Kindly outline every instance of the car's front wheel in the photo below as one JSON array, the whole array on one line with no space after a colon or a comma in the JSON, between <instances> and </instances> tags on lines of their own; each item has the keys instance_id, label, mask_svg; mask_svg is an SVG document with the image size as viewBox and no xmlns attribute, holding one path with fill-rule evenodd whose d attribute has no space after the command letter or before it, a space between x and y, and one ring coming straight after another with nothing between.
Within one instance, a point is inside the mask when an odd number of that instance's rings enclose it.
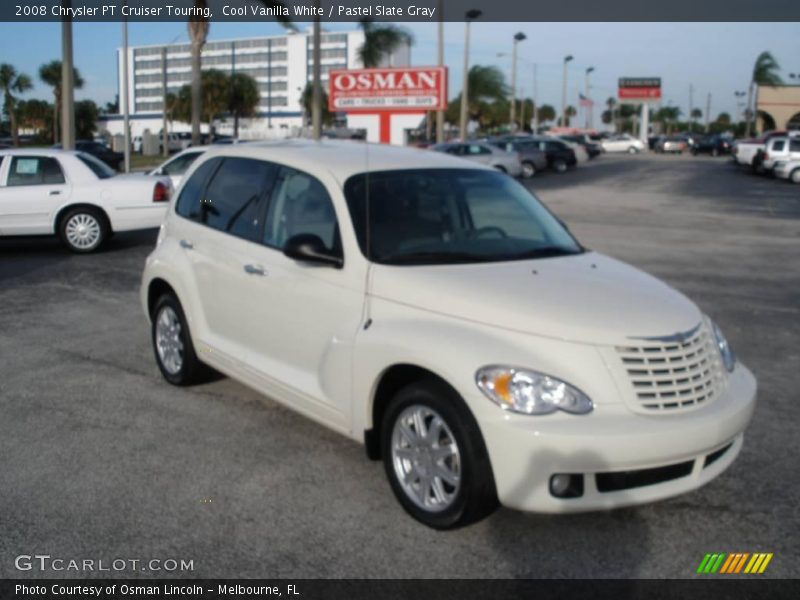
<instances>
[{"instance_id":1,"label":"car's front wheel","mask_svg":"<svg viewBox=\"0 0 800 600\"><path fill-rule=\"evenodd\" d=\"M211 372L209 368L197 358L186 318L180 303L174 294L168 293L158 299L153 310L151 330L151 335L156 361L161 372L165 379L174 385L183 386L191 385L206 380Z\"/></svg>"},{"instance_id":2,"label":"car's front wheel","mask_svg":"<svg viewBox=\"0 0 800 600\"><path fill-rule=\"evenodd\" d=\"M393 398L385 414L381 428L382 454L386 473L394 493L405 510L418 521L436 529L448 529L468 524L489 515L497 505L493 476L489 459L478 425L461 398L441 382L432 380L412 384L400 390Z\"/></svg>"},{"instance_id":3,"label":"car's front wheel","mask_svg":"<svg viewBox=\"0 0 800 600\"><path fill-rule=\"evenodd\" d=\"M536 173L536 167L532 162L528 161L524 161L522 164L522 174L524 178L532 178Z\"/></svg>"},{"instance_id":4,"label":"car's front wheel","mask_svg":"<svg viewBox=\"0 0 800 600\"><path fill-rule=\"evenodd\" d=\"M634 154L638 153L638 149L636 147L632 146L630 148L629 146L628 153L630 154Z\"/></svg>"},{"instance_id":5,"label":"car's front wheel","mask_svg":"<svg viewBox=\"0 0 800 600\"><path fill-rule=\"evenodd\" d=\"M59 225L59 235L63 243L72 251L78 253L88 253L97 250L108 236L110 230L105 217L99 210L85 207L70 209L61 219Z\"/></svg>"},{"instance_id":6,"label":"car's front wheel","mask_svg":"<svg viewBox=\"0 0 800 600\"><path fill-rule=\"evenodd\" d=\"M790 176L791 181L794 183L800 184L800 168L798 168L793 171L792 172Z\"/></svg>"}]
</instances>

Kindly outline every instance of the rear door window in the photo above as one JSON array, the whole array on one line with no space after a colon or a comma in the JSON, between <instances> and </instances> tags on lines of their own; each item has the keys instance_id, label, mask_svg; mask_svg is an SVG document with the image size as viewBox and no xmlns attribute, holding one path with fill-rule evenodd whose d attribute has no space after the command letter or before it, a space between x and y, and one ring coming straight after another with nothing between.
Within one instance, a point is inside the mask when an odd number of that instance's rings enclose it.
<instances>
[{"instance_id":1,"label":"rear door window","mask_svg":"<svg viewBox=\"0 0 800 600\"><path fill-rule=\"evenodd\" d=\"M789 147L789 151L792 152L800 152L800 139L792 139L790 142Z\"/></svg>"},{"instance_id":2,"label":"rear door window","mask_svg":"<svg viewBox=\"0 0 800 600\"><path fill-rule=\"evenodd\" d=\"M202 221L210 227L252 241L258 241L261 235L263 216L263 200L271 190L279 169L275 164L259 160L244 158L228 158L223 159L222 164L212 177L207 187L201 207Z\"/></svg>"},{"instance_id":3,"label":"rear door window","mask_svg":"<svg viewBox=\"0 0 800 600\"><path fill-rule=\"evenodd\" d=\"M21 156L14 156L11 160L7 182L8 186L48 185L65 184L65 178L59 163L54 157Z\"/></svg>"},{"instance_id":4,"label":"rear door window","mask_svg":"<svg viewBox=\"0 0 800 600\"><path fill-rule=\"evenodd\" d=\"M785 145L785 141L783 140L773 141L772 147L773 151L780 152L784 150Z\"/></svg>"},{"instance_id":5,"label":"rear door window","mask_svg":"<svg viewBox=\"0 0 800 600\"><path fill-rule=\"evenodd\" d=\"M203 152L193 152L181 155L165 165L162 169L163 174L168 175L183 175L193 163Z\"/></svg>"}]
</instances>

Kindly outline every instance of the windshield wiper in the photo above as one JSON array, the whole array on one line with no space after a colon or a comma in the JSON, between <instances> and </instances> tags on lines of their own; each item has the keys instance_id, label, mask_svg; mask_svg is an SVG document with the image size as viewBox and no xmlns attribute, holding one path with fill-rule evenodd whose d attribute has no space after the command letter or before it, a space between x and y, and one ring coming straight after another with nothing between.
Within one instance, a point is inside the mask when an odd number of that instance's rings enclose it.
<instances>
[{"instance_id":1,"label":"windshield wiper","mask_svg":"<svg viewBox=\"0 0 800 600\"><path fill-rule=\"evenodd\" d=\"M582 250L574 250L557 246L547 246L533 249L520 253L506 256L510 260L530 258L542 258L564 256L573 255L582 253Z\"/></svg>"},{"instance_id":2,"label":"windshield wiper","mask_svg":"<svg viewBox=\"0 0 800 600\"><path fill-rule=\"evenodd\" d=\"M382 258L381 261L388 264L411 264L415 263L424 264L444 264L459 263L486 262L494 259L493 257L484 255L462 252L442 252L427 251L393 255Z\"/></svg>"}]
</instances>

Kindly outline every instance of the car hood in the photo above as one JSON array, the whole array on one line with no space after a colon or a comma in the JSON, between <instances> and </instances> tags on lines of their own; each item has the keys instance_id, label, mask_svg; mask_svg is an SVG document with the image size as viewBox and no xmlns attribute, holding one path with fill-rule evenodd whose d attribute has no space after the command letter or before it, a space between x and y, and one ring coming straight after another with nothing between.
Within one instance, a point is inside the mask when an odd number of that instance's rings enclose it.
<instances>
[{"instance_id":1,"label":"car hood","mask_svg":"<svg viewBox=\"0 0 800 600\"><path fill-rule=\"evenodd\" d=\"M594 252L578 255L532 260L464 265L410 266L375 265L369 293L375 297L429 311L505 329L570 341L604 345L624 344L632 338L664 336L689 330L701 321L702 315L697 306L682 294L661 281L627 264Z\"/></svg>"}]
</instances>

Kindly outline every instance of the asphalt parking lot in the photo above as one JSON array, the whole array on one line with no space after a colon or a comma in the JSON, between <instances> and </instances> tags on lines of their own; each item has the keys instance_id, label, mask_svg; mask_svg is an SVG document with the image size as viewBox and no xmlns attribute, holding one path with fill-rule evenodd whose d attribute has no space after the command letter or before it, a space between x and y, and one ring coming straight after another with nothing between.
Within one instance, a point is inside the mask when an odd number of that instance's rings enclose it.
<instances>
[{"instance_id":1,"label":"asphalt parking lot","mask_svg":"<svg viewBox=\"0 0 800 600\"><path fill-rule=\"evenodd\" d=\"M652 505L601 513L560 516L530 515L503 509L481 523L453 532L433 532L406 516L390 492L380 463L367 461L362 448L226 378L188 390L168 386L160 376L151 353L148 327L137 302L141 266L155 240L155 231L115 236L102 254L73 256L52 240L0 239L0 577L77 575L16 571L13 560L20 554L47 554L68 559L193 559L194 571L175 575L211 577L691 577L705 552L774 552L766 577L800 577L800 481L797 477L800 372L800 187L751 175L723 159L683 156L605 156L566 175L542 174L528 183L587 246L643 268L685 292L718 321L737 353L759 378L759 404L740 457L728 471L700 491ZM166 574L121 572L122 577Z\"/></svg>"}]
</instances>

